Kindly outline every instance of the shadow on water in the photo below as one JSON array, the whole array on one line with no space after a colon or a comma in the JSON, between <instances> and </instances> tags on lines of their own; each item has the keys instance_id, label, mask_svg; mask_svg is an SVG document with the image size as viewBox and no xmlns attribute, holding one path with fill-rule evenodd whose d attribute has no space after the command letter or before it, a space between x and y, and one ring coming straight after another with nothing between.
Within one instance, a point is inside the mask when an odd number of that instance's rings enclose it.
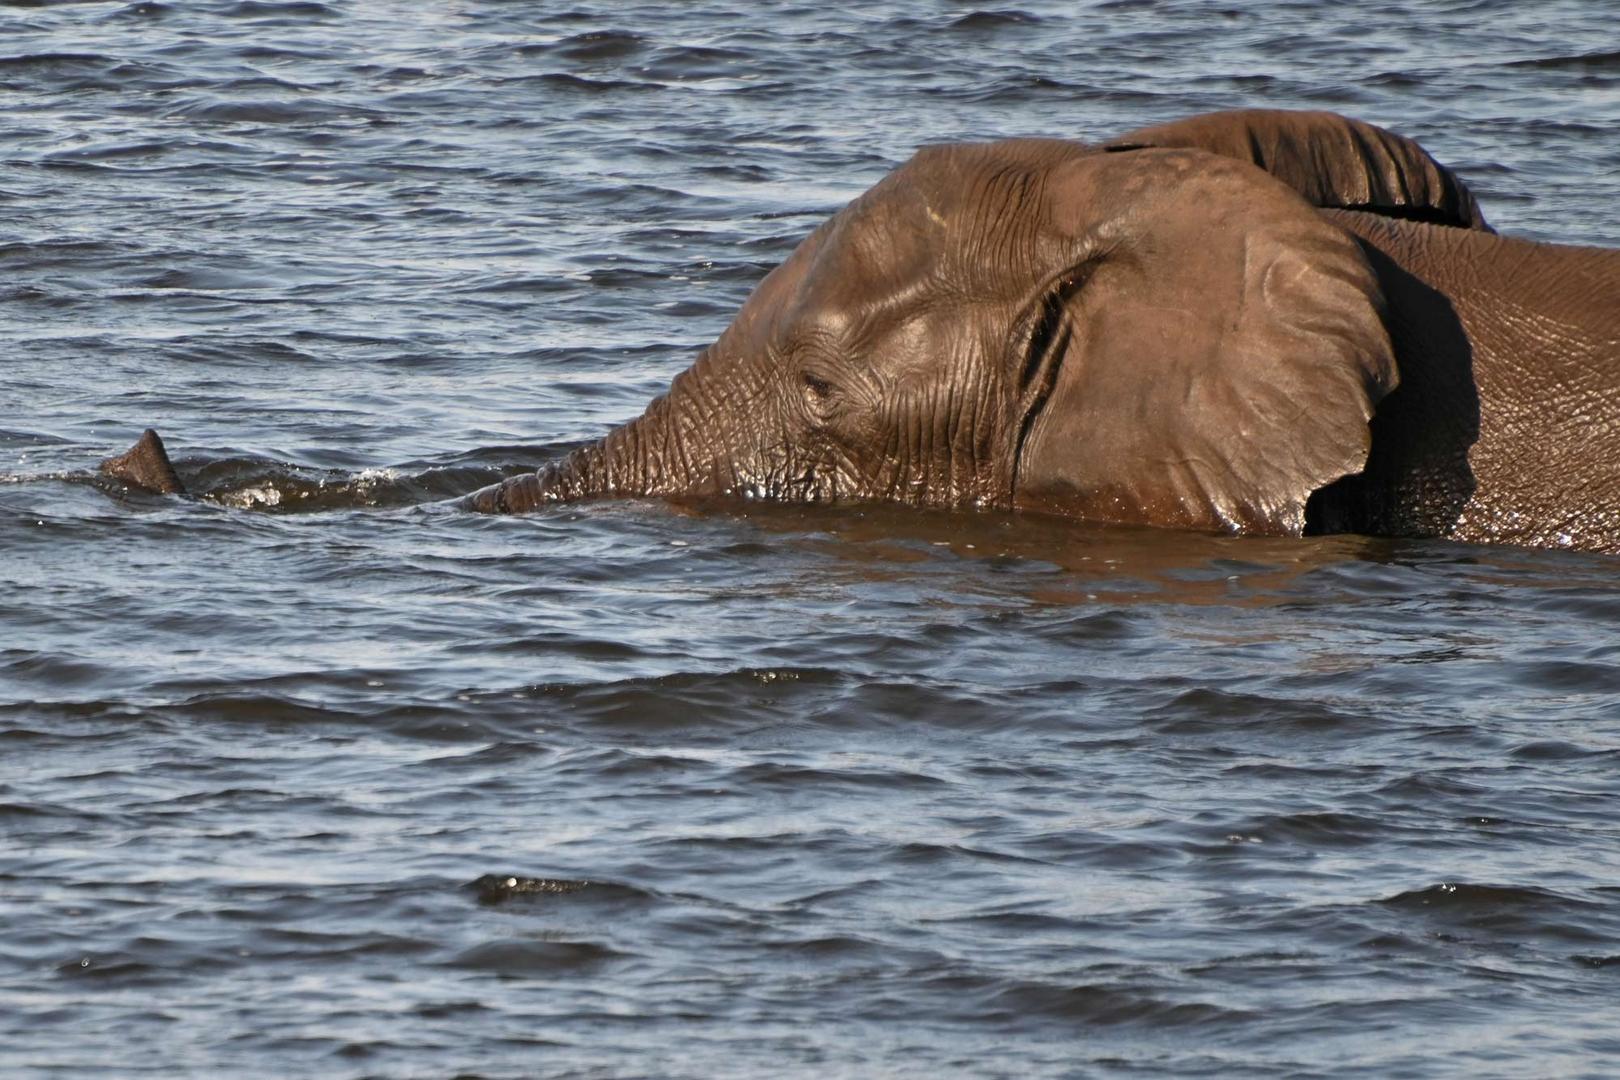
<instances>
[{"instance_id":1,"label":"shadow on water","mask_svg":"<svg viewBox=\"0 0 1620 1080\"><path fill-rule=\"evenodd\" d=\"M703 512L731 515L771 534L805 533L811 545L846 564L862 564L875 571L937 557L942 553L980 563L994 573L1025 576L1030 598L1054 604L1081 604L1096 600L1099 593L1149 602L1230 604L1247 596L1276 598L1292 580L1316 567L1361 558L1380 551L1382 541L1346 536L1309 539L1241 537L1082 522L1027 513L939 511L877 505L849 507L730 506L706 505Z\"/></svg>"},{"instance_id":2,"label":"shadow on water","mask_svg":"<svg viewBox=\"0 0 1620 1080\"><path fill-rule=\"evenodd\" d=\"M787 539L868 576L881 577L944 555L977 563L994 574L1022 577L1022 595L1039 602L1072 607L1096 602L1243 606L1385 598L1416 588L1415 573L1464 578L1481 586L1556 588L1569 585L1572 573L1604 580L1612 573L1612 558L1594 554L1462 544L1441 539L1394 539L1346 533L1299 538L1239 536L1083 522L1029 513L938 511L872 504L838 507L707 502L674 504L673 513L742 522L772 538Z\"/></svg>"}]
</instances>

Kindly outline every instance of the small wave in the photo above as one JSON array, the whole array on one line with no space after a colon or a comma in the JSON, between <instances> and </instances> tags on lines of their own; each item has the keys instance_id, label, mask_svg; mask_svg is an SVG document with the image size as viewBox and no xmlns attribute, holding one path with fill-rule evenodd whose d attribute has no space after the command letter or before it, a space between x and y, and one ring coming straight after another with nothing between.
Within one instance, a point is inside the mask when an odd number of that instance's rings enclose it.
<instances>
[{"instance_id":1,"label":"small wave","mask_svg":"<svg viewBox=\"0 0 1620 1080\"><path fill-rule=\"evenodd\" d=\"M0 56L0 89L16 91L65 91L90 88L106 88L109 71L118 65L118 60L99 54L61 52Z\"/></svg>"},{"instance_id":2,"label":"small wave","mask_svg":"<svg viewBox=\"0 0 1620 1080\"><path fill-rule=\"evenodd\" d=\"M720 79L740 79L754 76L756 61L747 53L738 50L700 46L679 46L662 49L636 72L654 80L679 83Z\"/></svg>"},{"instance_id":3,"label":"small wave","mask_svg":"<svg viewBox=\"0 0 1620 1080\"><path fill-rule=\"evenodd\" d=\"M970 90L944 89L932 92L975 103L1012 103L1028 105L1045 97L1060 96L1071 99L1086 95L1086 88L1058 79L1043 75L1020 72L1006 75L996 80L988 80Z\"/></svg>"},{"instance_id":4,"label":"small wave","mask_svg":"<svg viewBox=\"0 0 1620 1080\"><path fill-rule=\"evenodd\" d=\"M581 892L596 884L588 880L523 877L512 875L485 874L468 885L475 891L481 904L491 905L503 903L514 898L528 898L560 896Z\"/></svg>"},{"instance_id":5,"label":"small wave","mask_svg":"<svg viewBox=\"0 0 1620 1080\"><path fill-rule=\"evenodd\" d=\"M1126 990L1098 983L1070 984L1032 980L993 984L972 995L986 1022L1023 1024L1031 1017L1055 1018L1101 1027L1142 1027L1158 1032L1179 1029L1204 1029L1242 1024L1255 1019L1256 1013L1204 1001L1177 1001L1146 992Z\"/></svg>"},{"instance_id":6,"label":"small wave","mask_svg":"<svg viewBox=\"0 0 1620 1080\"><path fill-rule=\"evenodd\" d=\"M169 116L220 123L248 123L284 126L348 119L383 119L385 115L375 109L335 101L304 98L294 102L270 100L254 101L184 101L168 110ZM150 109L150 104L143 102L142 109Z\"/></svg>"},{"instance_id":7,"label":"small wave","mask_svg":"<svg viewBox=\"0 0 1620 1080\"><path fill-rule=\"evenodd\" d=\"M137 282L141 287L157 290L177 290L195 293L228 292L277 288L280 283L231 271L214 268L194 268L165 270Z\"/></svg>"},{"instance_id":8,"label":"small wave","mask_svg":"<svg viewBox=\"0 0 1620 1080\"><path fill-rule=\"evenodd\" d=\"M1586 943L1612 940L1617 915L1612 905L1539 887L1456 882L1439 884L1397 894L1376 902L1384 907L1407 914L1434 919L1461 932L1497 937L1542 939Z\"/></svg>"},{"instance_id":9,"label":"small wave","mask_svg":"<svg viewBox=\"0 0 1620 1080\"><path fill-rule=\"evenodd\" d=\"M1609 663L1594 663L1566 660L1540 660L1515 664L1510 676L1511 682L1517 685L1561 695L1587 694L1607 699L1620 684L1620 669Z\"/></svg>"},{"instance_id":10,"label":"small wave","mask_svg":"<svg viewBox=\"0 0 1620 1080\"><path fill-rule=\"evenodd\" d=\"M115 20L140 19L158 19L168 17L176 11L172 5L150 0L142 0L110 14L107 18Z\"/></svg>"},{"instance_id":11,"label":"small wave","mask_svg":"<svg viewBox=\"0 0 1620 1080\"><path fill-rule=\"evenodd\" d=\"M1312 849L1339 849L1360 847L1388 840L1393 830L1388 822L1347 812L1324 811L1283 815L1250 821L1239 829L1240 836L1255 836L1266 842L1290 843Z\"/></svg>"},{"instance_id":12,"label":"small wave","mask_svg":"<svg viewBox=\"0 0 1620 1080\"><path fill-rule=\"evenodd\" d=\"M83 91L115 91L122 92L168 90L204 84L200 77L187 77L164 65L129 61L106 55L62 52L0 57L0 89L52 93ZM142 106L149 107L142 98Z\"/></svg>"},{"instance_id":13,"label":"small wave","mask_svg":"<svg viewBox=\"0 0 1620 1080\"><path fill-rule=\"evenodd\" d=\"M793 790L820 788L872 789L893 792L944 787L948 782L939 777L902 768L890 763L863 768L834 768L766 761L732 771L730 780L749 788Z\"/></svg>"},{"instance_id":14,"label":"small wave","mask_svg":"<svg viewBox=\"0 0 1620 1080\"><path fill-rule=\"evenodd\" d=\"M505 640L482 640L465 648L482 656L528 656L545 657L568 656L595 661L609 660L622 661L645 659L653 654L646 649L624 641L580 634L576 631L544 630L526 630L521 636Z\"/></svg>"},{"instance_id":15,"label":"small wave","mask_svg":"<svg viewBox=\"0 0 1620 1080\"><path fill-rule=\"evenodd\" d=\"M661 89L657 83L604 78L592 78L569 73L552 72L538 75L523 75L494 80L503 85L523 84L527 83L584 93L642 92Z\"/></svg>"},{"instance_id":16,"label":"small wave","mask_svg":"<svg viewBox=\"0 0 1620 1080\"><path fill-rule=\"evenodd\" d=\"M1042 21L1039 16L1018 9L975 11L955 19L950 25L953 29L974 30L990 30L1035 25Z\"/></svg>"},{"instance_id":17,"label":"small wave","mask_svg":"<svg viewBox=\"0 0 1620 1080\"><path fill-rule=\"evenodd\" d=\"M352 724L367 711L311 703L292 694L269 691L259 692L243 688L197 694L153 710L166 717L193 723L197 722L241 725L251 728L262 726L280 728L299 725Z\"/></svg>"},{"instance_id":18,"label":"small wave","mask_svg":"<svg viewBox=\"0 0 1620 1080\"><path fill-rule=\"evenodd\" d=\"M195 497L224 506L245 510L304 513L349 509L396 508L459 496L524 469L453 468L431 467L417 474L389 467L374 467L351 473L336 469L317 469L255 458L224 458L201 462L184 456L174 462L186 490Z\"/></svg>"},{"instance_id":19,"label":"small wave","mask_svg":"<svg viewBox=\"0 0 1620 1080\"><path fill-rule=\"evenodd\" d=\"M522 56L553 54L578 62L593 62L622 59L642 51L647 45L646 39L636 33L616 30L603 30L581 33L548 44L520 46L516 51Z\"/></svg>"},{"instance_id":20,"label":"small wave","mask_svg":"<svg viewBox=\"0 0 1620 1080\"><path fill-rule=\"evenodd\" d=\"M171 981L177 976L172 972L166 972L153 964L114 957L84 955L57 964L55 969L59 977L80 978L126 986L155 986Z\"/></svg>"},{"instance_id":21,"label":"small wave","mask_svg":"<svg viewBox=\"0 0 1620 1080\"><path fill-rule=\"evenodd\" d=\"M520 296L549 296L570 294L579 290L581 282L593 282L588 272L581 272L567 277L499 274L474 276L453 287L453 291L469 295Z\"/></svg>"},{"instance_id":22,"label":"small wave","mask_svg":"<svg viewBox=\"0 0 1620 1080\"><path fill-rule=\"evenodd\" d=\"M1505 66L1552 70L1574 68L1608 70L1620 71L1620 50L1607 50L1573 55L1531 58L1508 62Z\"/></svg>"},{"instance_id":23,"label":"small wave","mask_svg":"<svg viewBox=\"0 0 1620 1080\"><path fill-rule=\"evenodd\" d=\"M1460 882L1438 884L1393 895L1379 902L1394 908L1411 909L1425 908L1455 910L1559 909L1586 906L1584 902L1547 889L1536 887L1475 884Z\"/></svg>"},{"instance_id":24,"label":"small wave","mask_svg":"<svg viewBox=\"0 0 1620 1080\"><path fill-rule=\"evenodd\" d=\"M649 732L700 724L714 730L729 721L753 726L762 722L776 709L785 707L788 699L842 685L844 678L835 671L818 668L742 669L711 674L682 673L599 683L542 685L531 690L551 703L560 718L570 714L600 727Z\"/></svg>"},{"instance_id":25,"label":"small wave","mask_svg":"<svg viewBox=\"0 0 1620 1080\"><path fill-rule=\"evenodd\" d=\"M1620 758L1620 751L1607 747L1599 749L1582 746L1564 740L1542 739L1519 744L1510 751L1510 756L1515 759L1529 761L1575 761L1588 758Z\"/></svg>"},{"instance_id":26,"label":"small wave","mask_svg":"<svg viewBox=\"0 0 1620 1080\"><path fill-rule=\"evenodd\" d=\"M1321 731L1373 723L1367 716L1343 710L1321 700L1296 700L1201 687L1176 694L1168 703L1148 711L1145 717L1157 721L1157 730L1184 734L1262 728L1267 730L1303 732Z\"/></svg>"},{"instance_id":27,"label":"small wave","mask_svg":"<svg viewBox=\"0 0 1620 1080\"><path fill-rule=\"evenodd\" d=\"M81 161L102 161L160 157L171 153L178 148L172 143L154 140L129 143L114 143L72 148L54 152L46 157L48 161L76 160Z\"/></svg>"},{"instance_id":28,"label":"small wave","mask_svg":"<svg viewBox=\"0 0 1620 1080\"><path fill-rule=\"evenodd\" d=\"M1043 639L1069 645L1081 645L1094 642L1114 644L1130 638L1141 636L1145 630L1142 619L1129 610L1114 608L1082 612L1061 620L1040 632Z\"/></svg>"},{"instance_id":29,"label":"small wave","mask_svg":"<svg viewBox=\"0 0 1620 1080\"><path fill-rule=\"evenodd\" d=\"M77 68L107 63L111 59L100 54L88 53L48 52L0 57L0 73L47 71L63 68Z\"/></svg>"},{"instance_id":30,"label":"small wave","mask_svg":"<svg viewBox=\"0 0 1620 1080\"><path fill-rule=\"evenodd\" d=\"M578 940L541 940L519 938L501 941L493 941L464 950L450 961L449 966L505 976L526 976L549 977L560 975L589 973L610 961L625 958L629 955L597 942Z\"/></svg>"},{"instance_id":31,"label":"small wave","mask_svg":"<svg viewBox=\"0 0 1620 1080\"><path fill-rule=\"evenodd\" d=\"M219 365L226 371L234 365L274 365L314 363L318 356L286 344L281 340L246 337L235 338L219 335L176 337L170 344L170 355L176 359L201 365ZM264 284L251 284L260 280L226 271L208 271L185 275L161 276L148 281L166 281L166 286L149 286L207 291L207 286L224 286L230 282L241 288L266 288Z\"/></svg>"},{"instance_id":32,"label":"small wave","mask_svg":"<svg viewBox=\"0 0 1620 1080\"><path fill-rule=\"evenodd\" d=\"M1571 957L1573 961L1581 966L1591 968L1601 968L1620 967L1620 953L1611 955L1578 955Z\"/></svg>"},{"instance_id":33,"label":"small wave","mask_svg":"<svg viewBox=\"0 0 1620 1080\"><path fill-rule=\"evenodd\" d=\"M271 0L242 0L237 3L228 6L221 12L225 17L252 20L287 20L291 21L322 20L334 17L336 13L331 7L311 0L288 0L284 3Z\"/></svg>"}]
</instances>

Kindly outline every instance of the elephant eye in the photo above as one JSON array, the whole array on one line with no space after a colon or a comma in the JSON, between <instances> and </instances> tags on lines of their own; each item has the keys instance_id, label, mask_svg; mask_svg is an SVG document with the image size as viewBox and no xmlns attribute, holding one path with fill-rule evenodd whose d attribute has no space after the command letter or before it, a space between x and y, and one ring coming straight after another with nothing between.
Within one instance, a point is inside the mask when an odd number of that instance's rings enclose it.
<instances>
[{"instance_id":1,"label":"elephant eye","mask_svg":"<svg viewBox=\"0 0 1620 1080\"><path fill-rule=\"evenodd\" d=\"M804 385L809 395L818 403L826 401L833 394L833 387L829 382L809 372L805 372L802 377Z\"/></svg>"},{"instance_id":2,"label":"elephant eye","mask_svg":"<svg viewBox=\"0 0 1620 1080\"><path fill-rule=\"evenodd\" d=\"M1050 388L1056 369L1068 347L1074 329L1069 316L1068 301L1086 284L1090 271L1089 265L1083 265L1072 269L1054 282L1034 310L1026 318L1029 326L1018 384L1020 396L1035 394L1043 396Z\"/></svg>"}]
</instances>

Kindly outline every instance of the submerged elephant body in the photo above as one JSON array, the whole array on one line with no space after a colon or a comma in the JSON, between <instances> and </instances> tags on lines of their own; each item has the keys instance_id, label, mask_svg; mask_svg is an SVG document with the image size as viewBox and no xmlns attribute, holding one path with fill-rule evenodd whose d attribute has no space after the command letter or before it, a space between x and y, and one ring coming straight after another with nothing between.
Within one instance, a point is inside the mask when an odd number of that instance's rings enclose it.
<instances>
[{"instance_id":1,"label":"submerged elephant body","mask_svg":"<svg viewBox=\"0 0 1620 1080\"><path fill-rule=\"evenodd\" d=\"M1218 114L1144 130L1098 147L1040 139L926 149L816 231L756 289L726 333L640 417L547 469L475 493L468 504L483 511L520 511L578 497L740 494L787 500L877 500L1037 511L1094 520L1268 534L1350 531L1620 551L1620 253L1496 237L1462 182L1409 139L1332 114L1252 111Z\"/></svg>"},{"instance_id":2,"label":"submerged elephant body","mask_svg":"<svg viewBox=\"0 0 1620 1080\"><path fill-rule=\"evenodd\" d=\"M1387 535L1438 535L1460 540L1620 552L1620 251L1529 242L1478 231L1436 228L1364 213L1328 215L1361 240L1383 288L1403 387L1381 403L1372 423L1372 449L1364 469L1317 494L1321 529Z\"/></svg>"},{"instance_id":3,"label":"submerged elephant body","mask_svg":"<svg viewBox=\"0 0 1620 1080\"><path fill-rule=\"evenodd\" d=\"M1413 142L1374 126L1326 113L1235 111L1145 129L1099 146L1033 139L926 148L820 227L759 284L727 330L640 416L549 467L475 492L465 503L478 511L516 512L583 497L732 495L795 501L881 500L929 506L1027 510L1099 521L1276 535L1349 531L1620 551L1620 252L1535 243L1495 236L1463 183Z\"/></svg>"}]
</instances>

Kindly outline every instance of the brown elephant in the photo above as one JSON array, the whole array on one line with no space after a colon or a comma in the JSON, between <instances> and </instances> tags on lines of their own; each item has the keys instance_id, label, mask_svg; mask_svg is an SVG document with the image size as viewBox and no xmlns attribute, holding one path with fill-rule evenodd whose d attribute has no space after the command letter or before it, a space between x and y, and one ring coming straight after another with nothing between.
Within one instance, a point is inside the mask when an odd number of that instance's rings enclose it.
<instances>
[{"instance_id":1,"label":"brown elephant","mask_svg":"<svg viewBox=\"0 0 1620 1080\"><path fill-rule=\"evenodd\" d=\"M589 496L738 496L797 501L890 500L920 505L1038 511L1093 520L1260 534L1349 531L1620 551L1620 252L1510 240L1490 231L1464 185L1413 142L1367 124L1326 113L1239 110L1147 129L1096 147L1049 139L928 147L822 225L760 283L728 329L641 416L544 470L480 490L466 500L477 511L518 511Z\"/></svg>"}]
</instances>

